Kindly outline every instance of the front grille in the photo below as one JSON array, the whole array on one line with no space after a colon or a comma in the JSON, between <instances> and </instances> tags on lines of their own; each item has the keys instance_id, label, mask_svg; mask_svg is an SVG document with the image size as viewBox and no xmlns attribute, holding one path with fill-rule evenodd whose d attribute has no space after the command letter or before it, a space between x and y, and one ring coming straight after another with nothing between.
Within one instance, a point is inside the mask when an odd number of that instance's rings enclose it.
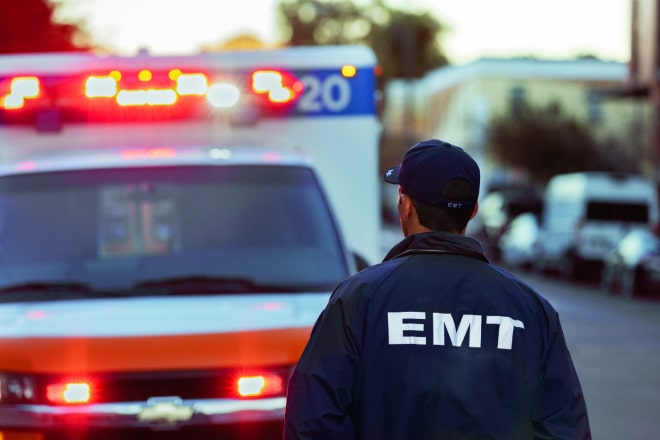
<instances>
[{"instance_id":1,"label":"front grille","mask_svg":"<svg viewBox=\"0 0 660 440\"><path fill-rule=\"evenodd\" d=\"M166 396L175 396L185 399L237 398L235 381L243 372L231 369L213 370L119 373L91 375L82 379L89 382L92 392L92 403L107 403L145 401L151 397ZM36 378L37 397L41 403L48 403L46 396L46 389L49 384L76 381L81 379L64 376L43 375ZM262 370L280 375L285 391L287 385L291 367L269 367Z\"/></svg>"}]
</instances>

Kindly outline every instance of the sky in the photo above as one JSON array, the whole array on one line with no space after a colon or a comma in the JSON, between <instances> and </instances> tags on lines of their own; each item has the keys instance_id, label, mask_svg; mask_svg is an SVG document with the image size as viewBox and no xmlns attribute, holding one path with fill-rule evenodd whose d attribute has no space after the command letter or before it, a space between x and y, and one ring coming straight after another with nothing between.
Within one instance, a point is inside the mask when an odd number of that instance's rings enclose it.
<instances>
[{"instance_id":1,"label":"sky","mask_svg":"<svg viewBox=\"0 0 660 440\"><path fill-rule=\"evenodd\" d=\"M630 0L388 0L391 6L416 12L425 11L435 14L449 29L442 39L443 48L452 64L465 64L482 57L532 56L544 58L572 58L578 55L591 54L607 60L628 62L630 51ZM118 54L131 55L143 48L154 54L169 55L195 53L202 44L223 42L239 34L252 34L267 43L275 44L280 41L276 23L276 6L279 0L55 0L67 4L59 11L62 16L84 19L95 40Z\"/></svg>"}]
</instances>

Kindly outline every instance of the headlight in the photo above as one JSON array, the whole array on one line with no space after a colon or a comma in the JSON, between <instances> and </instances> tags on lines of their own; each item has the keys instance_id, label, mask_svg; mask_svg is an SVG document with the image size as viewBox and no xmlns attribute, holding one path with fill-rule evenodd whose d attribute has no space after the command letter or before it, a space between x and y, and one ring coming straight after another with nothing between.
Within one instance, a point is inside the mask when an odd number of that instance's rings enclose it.
<instances>
[{"instance_id":1,"label":"headlight","mask_svg":"<svg viewBox=\"0 0 660 440\"><path fill-rule=\"evenodd\" d=\"M4 373L0 373L0 404L21 403L27 403L35 401L35 387L34 378L26 375Z\"/></svg>"},{"instance_id":2,"label":"headlight","mask_svg":"<svg viewBox=\"0 0 660 440\"><path fill-rule=\"evenodd\" d=\"M284 368L275 368L262 370L244 371L236 372L230 385L233 390L232 397L244 399L257 398L285 397L288 383L291 372L291 368L286 367Z\"/></svg>"}]
</instances>

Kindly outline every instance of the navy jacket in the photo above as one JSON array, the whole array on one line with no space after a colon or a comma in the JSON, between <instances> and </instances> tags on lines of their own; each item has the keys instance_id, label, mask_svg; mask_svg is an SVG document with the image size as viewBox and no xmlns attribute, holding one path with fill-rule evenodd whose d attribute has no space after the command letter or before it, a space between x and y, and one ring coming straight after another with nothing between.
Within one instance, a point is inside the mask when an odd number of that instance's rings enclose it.
<instances>
[{"instance_id":1,"label":"navy jacket","mask_svg":"<svg viewBox=\"0 0 660 440\"><path fill-rule=\"evenodd\" d=\"M479 243L468 237L435 231L408 237L394 247L382 263L369 267L339 284L317 321L289 384L285 420L285 439L335 440L520 439L591 439L588 417L582 390L565 341L558 314L548 302L526 284L488 262Z\"/></svg>"}]
</instances>

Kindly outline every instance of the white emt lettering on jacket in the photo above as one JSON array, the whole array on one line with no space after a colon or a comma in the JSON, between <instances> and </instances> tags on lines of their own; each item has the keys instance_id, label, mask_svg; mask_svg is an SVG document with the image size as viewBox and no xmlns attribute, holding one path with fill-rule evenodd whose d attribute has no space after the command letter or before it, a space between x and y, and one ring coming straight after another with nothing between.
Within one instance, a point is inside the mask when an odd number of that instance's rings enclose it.
<instances>
[{"instance_id":1,"label":"white emt lettering on jacket","mask_svg":"<svg viewBox=\"0 0 660 440\"><path fill-rule=\"evenodd\" d=\"M482 334L482 324L483 316L467 314L463 315L457 328L452 315L447 313L432 313L432 345L445 345L445 334L449 339L450 343L454 346L461 346L468 335L468 346L474 348L481 348ZM427 336L411 336L410 333L421 333L425 331L426 312L388 312L388 333L390 345L403 345L407 344L418 345L427 345ZM525 329L523 322L506 316L495 316L487 315L486 320L486 325L498 325L498 334L497 349L508 350L512 349L513 337L515 328Z\"/></svg>"}]
</instances>

